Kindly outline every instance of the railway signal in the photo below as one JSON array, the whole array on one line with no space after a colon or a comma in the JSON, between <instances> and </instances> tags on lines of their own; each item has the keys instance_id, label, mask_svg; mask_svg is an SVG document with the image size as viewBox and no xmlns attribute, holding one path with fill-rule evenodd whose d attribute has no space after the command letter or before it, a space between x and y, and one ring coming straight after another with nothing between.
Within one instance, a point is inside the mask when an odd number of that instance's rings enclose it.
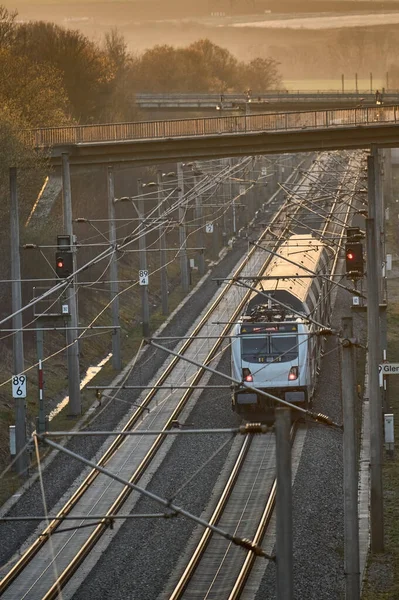
<instances>
[{"instance_id":1,"label":"railway signal","mask_svg":"<svg viewBox=\"0 0 399 600\"><path fill-rule=\"evenodd\" d=\"M364 268L363 247L362 243L358 242L351 242L347 241L345 245L346 274L349 276L362 277L364 274Z\"/></svg>"},{"instance_id":2,"label":"railway signal","mask_svg":"<svg viewBox=\"0 0 399 600\"><path fill-rule=\"evenodd\" d=\"M56 254L56 273L59 278L66 278L73 273L73 256L72 252L68 251L58 251Z\"/></svg>"}]
</instances>

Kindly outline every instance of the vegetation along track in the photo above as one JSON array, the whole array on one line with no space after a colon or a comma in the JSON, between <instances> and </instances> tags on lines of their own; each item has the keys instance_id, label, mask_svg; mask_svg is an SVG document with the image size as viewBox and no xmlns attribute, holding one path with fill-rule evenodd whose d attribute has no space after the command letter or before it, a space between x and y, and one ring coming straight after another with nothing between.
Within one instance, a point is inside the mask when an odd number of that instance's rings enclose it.
<instances>
[{"instance_id":1,"label":"vegetation along track","mask_svg":"<svg viewBox=\"0 0 399 600\"><path fill-rule=\"evenodd\" d=\"M58 514L56 520L52 520L0 583L0 593L2 597L15 599L24 598L55 598L108 527L112 516L117 514L132 488L118 484L93 469ZM180 385L188 382L194 386L198 384L205 370L191 367L177 358L171 360L161 376L157 379L152 390L146 395L125 426L124 430L139 428L167 430L178 417L192 393L192 389L172 392L156 389L157 386ZM211 318L218 322L228 322L238 317L246 300L247 292L229 283L206 311L192 331L190 339L181 344L179 352L205 364L210 362L216 355L229 328L210 323ZM137 483L163 442L166 436L162 434L156 436L130 437L126 439L122 436L116 437L98 463L132 483ZM279 244L279 235L285 234L288 225L286 204L277 211L269 226L261 235L259 241L269 243L271 250ZM265 253L254 246L232 276L261 274L265 267ZM65 516L77 519L68 522L68 528L73 530L54 535ZM105 516L99 523L88 522L80 515L100 514ZM298 201L297 206L291 207L291 215L299 214L303 203ZM211 339L203 340L205 336L220 337L214 344ZM149 414L141 421L142 414L148 410ZM273 227L273 236L269 235ZM270 242L272 236L276 241ZM298 192L302 184L298 184Z\"/></svg>"}]
</instances>

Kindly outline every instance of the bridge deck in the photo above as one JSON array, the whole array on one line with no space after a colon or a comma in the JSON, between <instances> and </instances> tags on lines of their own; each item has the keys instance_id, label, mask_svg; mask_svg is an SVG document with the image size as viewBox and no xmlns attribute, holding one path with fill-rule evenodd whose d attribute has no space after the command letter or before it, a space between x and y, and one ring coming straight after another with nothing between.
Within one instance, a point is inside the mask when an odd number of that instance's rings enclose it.
<instances>
[{"instance_id":1,"label":"bridge deck","mask_svg":"<svg viewBox=\"0 0 399 600\"><path fill-rule=\"evenodd\" d=\"M261 112L267 110L306 110L318 108L328 108L376 106L376 92L341 92L328 91L323 92L283 91L276 91L266 93L254 93L250 98L245 94L230 93L224 94L207 93L202 94L174 93L163 94L159 93L138 93L135 98L137 106L144 110L174 110L178 109L185 110L217 110L227 111L248 109L252 112ZM387 106L399 103L399 91L389 91L380 94Z\"/></svg>"},{"instance_id":2,"label":"bridge deck","mask_svg":"<svg viewBox=\"0 0 399 600\"><path fill-rule=\"evenodd\" d=\"M71 162L86 163L133 161L143 164L191 157L195 159L295 151L294 152L340 148L360 148L375 144L390 146L399 145L399 106L380 106L345 109L261 114L241 116L222 116L207 118L167 120L75 126L29 130L23 132L26 141L39 148L51 148L55 163L62 152L68 151L71 156Z\"/></svg>"}]
</instances>

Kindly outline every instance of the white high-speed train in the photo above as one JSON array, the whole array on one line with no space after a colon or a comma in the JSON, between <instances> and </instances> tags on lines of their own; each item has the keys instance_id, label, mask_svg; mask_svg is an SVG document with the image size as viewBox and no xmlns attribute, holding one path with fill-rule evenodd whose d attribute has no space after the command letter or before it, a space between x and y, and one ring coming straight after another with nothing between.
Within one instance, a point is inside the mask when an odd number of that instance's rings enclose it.
<instances>
[{"instance_id":1,"label":"white high-speed train","mask_svg":"<svg viewBox=\"0 0 399 600\"><path fill-rule=\"evenodd\" d=\"M330 285L327 275L330 271L333 254L328 247L317 239L308 235L294 235L282 244L263 275L268 279L262 279L256 286L257 291L252 292L241 319L235 325L232 333L231 352L232 377L242 383L233 386L233 410L251 420L269 418L274 415L275 401L247 388L253 387L281 398L295 405L308 406L313 394L322 352L323 336L317 334L321 325L328 327L330 316Z\"/></svg>"}]
</instances>

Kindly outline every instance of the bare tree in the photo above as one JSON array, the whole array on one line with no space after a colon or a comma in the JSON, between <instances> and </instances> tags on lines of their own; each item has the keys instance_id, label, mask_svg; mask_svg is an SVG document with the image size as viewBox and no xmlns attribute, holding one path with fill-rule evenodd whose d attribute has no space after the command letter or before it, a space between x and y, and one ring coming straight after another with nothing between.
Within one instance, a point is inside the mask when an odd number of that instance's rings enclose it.
<instances>
[{"instance_id":1,"label":"bare tree","mask_svg":"<svg viewBox=\"0 0 399 600\"><path fill-rule=\"evenodd\" d=\"M7 48L11 45L14 40L16 28L16 18L18 14L17 10L10 11L4 6L0 4L0 49Z\"/></svg>"}]
</instances>

